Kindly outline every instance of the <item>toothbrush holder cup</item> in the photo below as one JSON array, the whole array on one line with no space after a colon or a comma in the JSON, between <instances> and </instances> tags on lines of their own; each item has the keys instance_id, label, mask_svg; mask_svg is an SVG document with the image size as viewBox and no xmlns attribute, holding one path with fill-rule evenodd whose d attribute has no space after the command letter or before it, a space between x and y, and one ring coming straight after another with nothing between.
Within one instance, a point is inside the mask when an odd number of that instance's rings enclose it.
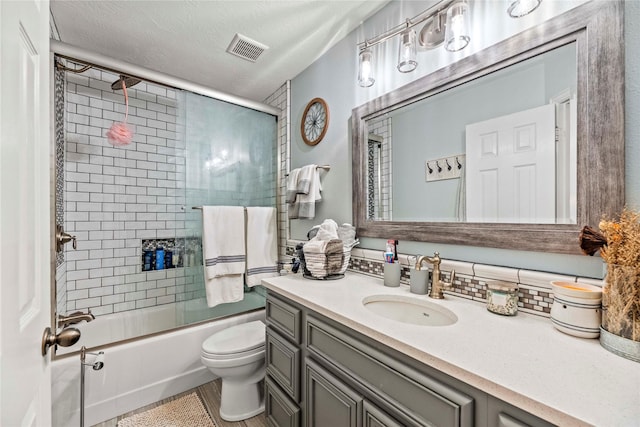
<instances>
[{"instance_id":1,"label":"toothbrush holder cup","mask_svg":"<svg viewBox=\"0 0 640 427\"><path fill-rule=\"evenodd\" d=\"M397 287L400 285L401 267L400 263L384 263L384 285L390 287Z\"/></svg>"}]
</instances>

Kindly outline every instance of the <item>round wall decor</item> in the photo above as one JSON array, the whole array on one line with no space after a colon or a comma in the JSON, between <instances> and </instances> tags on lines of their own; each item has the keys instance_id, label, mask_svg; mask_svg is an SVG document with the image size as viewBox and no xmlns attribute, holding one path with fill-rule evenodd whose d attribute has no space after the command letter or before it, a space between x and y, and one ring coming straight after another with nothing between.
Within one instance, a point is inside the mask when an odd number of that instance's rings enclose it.
<instances>
[{"instance_id":1,"label":"round wall decor","mask_svg":"<svg viewBox=\"0 0 640 427\"><path fill-rule=\"evenodd\" d=\"M329 120L329 110L325 101L321 98L313 98L307 105L302 116L301 124L300 128L302 137L306 144L312 146L317 145L324 137L328 128Z\"/></svg>"}]
</instances>

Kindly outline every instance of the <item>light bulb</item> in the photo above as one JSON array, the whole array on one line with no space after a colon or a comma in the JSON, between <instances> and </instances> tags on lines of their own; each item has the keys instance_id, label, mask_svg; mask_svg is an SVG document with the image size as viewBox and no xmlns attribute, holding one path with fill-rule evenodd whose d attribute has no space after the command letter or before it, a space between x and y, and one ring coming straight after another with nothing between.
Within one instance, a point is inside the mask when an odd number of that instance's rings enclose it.
<instances>
[{"instance_id":1,"label":"light bulb","mask_svg":"<svg viewBox=\"0 0 640 427\"><path fill-rule=\"evenodd\" d=\"M445 49L452 52L461 50L467 46L470 40L469 30L470 26L469 24L470 16L469 7L467 3L463 1L454 4L447 10L445 44Z\"/></svg>"},{"instance_id":2,"label":"light bulb","mask_svg":"<svg viewBox=\"0 0 640 427\"><path fill-rule=\"evenodd\" d=\"M359 57L359 67L358 82L361 87L368 87L373 85L375 81L373 77L372 66L372 54L370 49L366 48L360 52Z\"/></svg>"},{"instance_id":3,"label":"light bulb","mask_svg":"<svg viewBox=\"0 0 640 427\"><path fill-rule=\"evenodd\" d=\"M413 71L417 68L416 53L416 37L415 32L412 28L408 28L401 33L401 40L399 50L398 65L397 67L399 71L404 73Z\"/></svg>"}]
</instances>

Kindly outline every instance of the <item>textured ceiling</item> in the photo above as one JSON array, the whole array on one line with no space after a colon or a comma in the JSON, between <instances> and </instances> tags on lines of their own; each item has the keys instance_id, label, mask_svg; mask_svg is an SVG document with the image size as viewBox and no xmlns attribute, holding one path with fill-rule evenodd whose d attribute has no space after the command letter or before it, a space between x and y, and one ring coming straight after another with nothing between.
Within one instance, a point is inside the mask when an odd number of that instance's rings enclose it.
<instances>
[{"instance_id":1,"label":"textured ceiling","mask_svg":"<svg viewBox=\"0 0 640 427\"><path fill-rule=\"evenodd\" d=\"M61 41L82 48L174 76L228 93L258 101L262 101L288 79L292 79L367 18L384 6L390 0L301 0L263 1L245 0L226 1L110 0L51 0L50 7ZM237 32L269 47L254 63L227 53L226 49Z\"/></svg>"}]
</instances>

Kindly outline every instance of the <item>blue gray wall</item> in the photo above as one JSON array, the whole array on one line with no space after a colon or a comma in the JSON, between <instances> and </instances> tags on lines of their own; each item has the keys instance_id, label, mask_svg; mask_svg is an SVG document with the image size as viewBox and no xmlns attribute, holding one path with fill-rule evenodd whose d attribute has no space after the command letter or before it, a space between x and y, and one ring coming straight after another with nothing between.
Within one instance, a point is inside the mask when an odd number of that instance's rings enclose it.
<instances>
[{"instance_id":1,"label":"blue gray wall","mask_svg":"<svg viewBox=\"0 0 640 427\"><path fill-rule=\"evenodd\" d=\"M366 102L447 65L583 3L585 1L560 0L544 2L533 14L519 19L511 19L505 14L503 1L473 1L472 40L470 46L458 53L449 53L442 48L418 53L418 69L412 73L403 74L396 71L397 41L392 40L374 48L376 84L368 89L357 86L357 43L381 33L428 8L434 2L422 1L393 1L321 57L291 82L291 168L313 163L331 165L331 170L323 179L323 200L318 206L315 220L291 220L291 239L305 239L307 229L327 218L332 218L339 223L352 221L351 189L351 149L350 118L352 109ZM444 258L602 278L604 270L600 258L582 256L505 250L467 246L411 242L400 242L399 251L411 254L430 254L437 249ZM640 169L636 166L640 161L640 130L637 125L640 120L640 61L635 53L640 51L640 2L627 1L625 5L626 79L626 198L629 207L640 208ZM323 141L314 147L307 147L300 136L299 123L306 104L314 97L322 97L327 101L331 116L329 128ZM384 250L385 239L368 239L361 239L361 247Z\"/></svg>"}]
</instances>

